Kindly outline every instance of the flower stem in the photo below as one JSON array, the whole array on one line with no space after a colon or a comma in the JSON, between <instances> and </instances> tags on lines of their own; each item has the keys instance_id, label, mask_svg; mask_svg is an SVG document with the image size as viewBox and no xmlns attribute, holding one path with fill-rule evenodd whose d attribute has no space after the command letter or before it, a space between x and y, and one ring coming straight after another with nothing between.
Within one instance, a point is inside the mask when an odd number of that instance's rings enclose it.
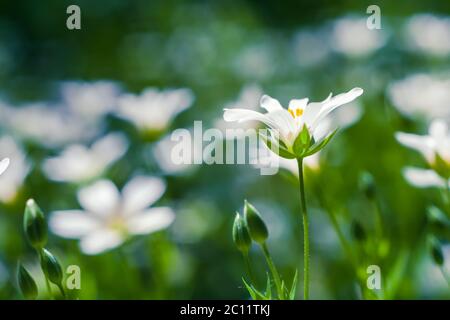
<instances>
[{"instance_id":1,"label":"flower stem","mask_svg":"<svg viewBox=\"0 0 450 320\"><path fill-rule=\"evenodd\" d=\"M250 261L249 254L248 252L243 252L243 256L247 271L248 274L251 281L254 287L255 286L256 286L255 278L253 274Z\"/></svg>"},{"instance_id":2,"label":"flower stem","mask_svg":"<svg viewBox=\"0 0 450 320\"><path fill-rule=\"evenodd\" d=\"M309 226L307 210L305 192L304 181L303 162L303 158L299 158L297 159L299 174L299 186L301 202L302 216L303 224L304 246L304 299L307 300L309 299L309 239Z\"/></svg>"},{"instance_id":3,"label":"flower stem","mask_svg":"<svg viewBox=\"0 0 450 320\"><path fill-rule=\"evenodd\" d=\"M275 285L276 286L278 295L280 300L284 299L284 295L281 283L281 279L269 252L268 248L266 244L267 243L262 243L261 246L268 265L274 279Z\"/></svg>"}]
</instances>

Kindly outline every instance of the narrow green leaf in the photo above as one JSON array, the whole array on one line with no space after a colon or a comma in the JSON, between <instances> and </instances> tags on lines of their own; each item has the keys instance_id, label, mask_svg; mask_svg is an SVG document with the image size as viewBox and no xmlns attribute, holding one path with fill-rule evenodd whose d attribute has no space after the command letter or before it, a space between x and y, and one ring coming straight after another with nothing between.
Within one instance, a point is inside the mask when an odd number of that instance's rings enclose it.
<instances>
[{"instance_id":1,"label":"narrow green leaf","mask_svg":"<svg viewBox=\"0 0 450 320\"><path fill-rule=\"evenodd\" d=\"M314 145L305 153L303 157L309 156L314 154L318 152L324 148L329 143L336 133L337 133L338 129L337 129L334 131L322 140Z\"/></svg>"},{"instance_id":2,"label":"narrow green leaf","mask_svg":"<svg viewBox=\"0 0 450 320\"><path fill-rule=\"evenodd\" d=\"M291 289L289 295L289 299L291 300L295 300L296 289L298 280L298 270L296 270L292 283Z\"/></svg>"},{"instance_id":3,"label":"narrow green leaf","mask_svg":"<svg viewBox=\"0 0 450 320\"><path fill-rule=\"evenodd\" d=\"M261 134L260 133L260 137L261 137L268 148L277 154L281 157L289 159L294 159L297 157L289 151L285 146L280 145L280 142L278 142L273 139L268 137Z\"/></svg>"}]
</instances>

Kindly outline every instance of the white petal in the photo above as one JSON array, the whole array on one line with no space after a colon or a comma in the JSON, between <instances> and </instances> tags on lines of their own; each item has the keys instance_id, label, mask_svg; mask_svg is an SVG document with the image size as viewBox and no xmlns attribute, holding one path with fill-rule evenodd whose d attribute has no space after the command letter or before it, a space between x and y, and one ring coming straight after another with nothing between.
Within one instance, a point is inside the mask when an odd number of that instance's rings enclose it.
<instances>
[{"instance_id":1,"label":"white petal","mask_svg":"<svg viewBox=\"0 0 450 320\"><path fill-rule=\"evenodd\" d=\"M99 215L100 216L107 216L114 213L118 206L120 200L120 196L118 191L115 185L111 181L107 180L101 180L89 186L82 189L78 192L78 200L80 204L84 209L88 211Z\"/></svg>"},{"instance_id":2,"label":"white petal","mask_svg":"<svg viewBox=\"0 0 450 320\"><path fill-rule=\"evenodd\" d=\"M427 159L429 160L434 157L434 153L432 147L433 147L433 143L428 136L423 136L412 134L405 133L399 132L395 134L396 139L402 144L408 147L418 151Z\"/></svg>"},{"instance_id":3,"label":"white petal","mask_svg":"<svg viewBox=\"0 0 450 320\"><path fill-rule=\"evenodd\" d=\"M80 242L80 248L85 254L92 255L98 254L105 251L109 250L118 246L124 242L124 237L119 233L113 230L107 229L101 229L93 232L82 238Z\"/></svg>"},{"instance_id":4,"label":"white petal","mask_svg":"<svg viewBox=\"0 0 450 320\"><path fill-rule=\"evenodd\" d=\"M305 109L307 105L309 100L308 98L303 98L305 99L292 99L289 103L289 109L294 109L292 110L301 109Z\"/></svg>"},{"instance_id":5,"label":"white petal","mask_svg":"<svg viewBox=\"0 0 450 320\"><path fill-rule=\"evenodd\" d=\"M56 234L62 237L69 238L80 238L100 227L100 222L93 216L80 210L67 210L63 211L54 211L50 217L49 224L50 229Z\"/></svg>"},{"instance_id":6,"label":"white petal","mask_svg":"<svg viewBox=\"0 0 450 320\"><path fill-rule=\"evenodd\" d=\"M112 133L107 135L101 139L95 142L92 146L92 150L95 155L99 158L104 160L106 166L113 162L122 156L126 151L128 147L128 142L126 138L123 134L119 133Z\"/></svg>"},{"instance_id":7,"label":"white petal","mask_svg":"<svg viewBox=\"0 0 450 320\"><path fill-rule=\"evenodd\" d=\"M445 180L443 179L437 174L432 170L427 169L423 169L408 167L403 170L403 174L406 180L411 184L418 187L445 187Z\"/></svg>"},{"instance_id":8,"label":"white petal","mask_svg":"<svg viewBox=\"0 0 450 320\"><path fill-rule=\"evenodd\" d=\"M263 95L261 98L260 103L261 107L265 109L266 111L271 112L277 111L283 109L283 108L279 102L279 101L267 95Z\"/></svg>"},{"instance_id":9,"label":"white petal","mask_svg":"<svg viewBox=\"0 0 450 320\"><path fill-rule=\"evenodd\" d=\"M340 94L334 97L328 99L324 104L317 116L314 120L311 126L313 128L325 117L336 108L352 101L358 97L363 94L363 89L359 88L354 88L346 93Z\"/></svg>"},{"instance_id":10,"label":"white petal","mask_svg":"<svg viewBox=\"0 0 450 320\"><path fill-rule=\"evenodd\" d=\"M432 122L430 126L429 133L430 131L430 136L436 141L437 145L440 145L450 138L448 135L448 126L447 124L444 120L438 119Z\"/></svg>"},{"instance_id":11,"label":"white petal","mask_svg":"<svg viewBox=\"0 0 450 320\"><path fill-rule=\"evenodd\" d=\"M146 234L154 232L163 229L167 227L175 220L175 215L171 208L165 207L158 207L156 208L152 208L140 214L131 217L127 219L128 231L133 234Z\"/></svg>"},{"instance_id":12,"label":"white petal","mask_svg":"<svg viewBox=\"0 0 450 320\"><path fill-rule=\"evenodd\" d=\"M134 178L126 184L122 192L123 198L123 208L126 214L132 214L141 211L151 205L161 197L165 191L166 187L165 182L161 179L154 177L139 176Z\"/></svg>"},{"instance_id":13,"label":"white petal","mask_svg":"<svg viewBox=\"0 0 450 320\"><path fill-rule=\"evenodd\" d=\"M2 174L8 167L10 162L9 158L4 158L4 159L0 161L0 174Z\"/></svg>"}]
</instances>

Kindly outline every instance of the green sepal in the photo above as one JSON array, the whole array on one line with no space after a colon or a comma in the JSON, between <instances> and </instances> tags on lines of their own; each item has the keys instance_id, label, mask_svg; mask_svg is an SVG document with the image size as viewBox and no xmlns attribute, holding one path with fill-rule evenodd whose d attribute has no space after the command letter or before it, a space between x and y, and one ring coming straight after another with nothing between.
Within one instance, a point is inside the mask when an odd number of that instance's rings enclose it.
<instances>
[{"instance_id":1,"label":"green sepal","mask_svg":"<svg viewBox=\"0 0 450 320\"><path fill-rule=\"evenodd\" d=\"M312 139L311 141L311 136L308 129L306 125L304 125L302 129L298 135L294 143L293 148L294 153L298 158L303 157L303 156L309 149L311 145Z\"/></svg>"},{"instance_id":2,"label":"green sepal","mask_svg":"<svg viewBox=\"0 0 450 320\"><path fill-rule=\"evenodd\" d=\"M278 140L278 141L273 138L270 138L262 134L260 134L260 136L268 148L273 152L277 154L281 157L288 159L294 159L298 157L289 151L286 146L282 142Z\"/></svg>"},{"instance_id":3,"label":"green sepal","mask_svg":"<svg viewBox=\"0 0 450 320\"><path fill-rule=\"evenodd\" d=\"M44 247L47 241L47 226L44 215L42 211L33 199L29 199L26 203L23 220L23 224L24 232L30 245L36 249L39 249Z\"/></svg>"},{"instance_id":4,"label":"green sepal","mask_svg":"<svg viewBox=\"0 0 450 320\"><path fill-rule=\"evenodd\" d=\"M49 281L53 283L58 286L60 286L62 282L63 277L63 273L62 268L59 262L55 256L52 253L45 249L43 249L42 248L40 257L41 267L43 271L46 275Z\"/></svg>"},{"instance_id":5,"label":"green sepal","mask_svg":"<svg viewBox=\"0 0 450 320\"><path fill-rule=\"evenodd\" d=\"M232 233L233 240L235 244L239 251L246 253L248 252L251 246L252 242L248 229L244 220L239 214L240 213L236 213L236 215L233 226Z\"/></svg>"},{"instance_id":6,"label":"green sepal","mask_svg":"<svg viewBox=\"0 0 450 320\"><path fill-rule=\"evenodd\" d=\"M337 133L338 129L336 129L330 134L319 142L313 144L303 156L304 157L310 156L318 152L324 148L325 148L328 143L329 143L336 133Z\"/></svg>"}]
</instances>

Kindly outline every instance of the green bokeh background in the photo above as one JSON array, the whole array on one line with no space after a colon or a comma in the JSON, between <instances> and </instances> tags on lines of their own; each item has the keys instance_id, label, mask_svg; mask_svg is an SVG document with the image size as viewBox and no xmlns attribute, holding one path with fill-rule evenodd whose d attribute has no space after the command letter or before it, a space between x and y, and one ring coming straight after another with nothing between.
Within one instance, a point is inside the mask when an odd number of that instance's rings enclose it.
<instances>
[{"instance_id":1,"label":"green bokeh background","mask_svg":"<svg viewBox=\"0 0 450 320\"><path fill-rule=\"evenodd\" d=\"M404 20L416 13L450 14L449 1L380 1L383 22L391 33L388 43L369 57L353 59L333 53L321 64L307 68L297 65L291 43L296 30L324 26L334 19L351 14L364 16L366 9L373 1L187 1L22 1L2 1L0 9L0 95L12 103L54 99L57 84L61 80L87 80L109 79L120 82L126 90L136 93L149 86L165 88L187 87L193 89L196 99L192 107L176 118L170 129L192 126L193 120L202 120L205 128L221 117L224 104L234 100L243 86L249 83L258 83L266 92L286 105L290 98L308 96L314 101L322 100L331 92L339 93L357 86L364 88L365 94L360 98L364 113L360 121L337 135L321 156L320 172L307 172L307 196L311 215L312 297L318 299L359 299L354 269L340 246L324 208L334 211L354 251L366 250L373 255L365 259L363 266L374 264L381 266L384 288L391 287L384 297L406 299L448 299L450 295L446 283L423 283L426 265L431 263L426 244L426 208L430 205L443 206L438 190L413 188L402 178L401 169L407 165L425 166L419 155L399 145L393 136L396 131L424 132L428 124L422 119L408 119L399 114L386 96L386 88L391 81L415 72L433 73L449 68L449 59L433 59L404 49L397 32ZM250 166L203 166L186 176L167 177L168 190L160 202L174 206L178 219L169 230L131 240L119 249L96 256L83 255L75 242L50 235L49 246L65 265L76 264L82 269L82 289L75 294L81 299L195 299L249 298L240 280L245 271L243 262L231 239L231 228L235 212L241 209L245 198L260 209L270 231L269 246L284 277L290 281L296 269L302 270L300 220L300 206L295 179L285 172L272 176L262 176ZM0 285L0 299L16 299L21 297L16 287L15 270L18 259L33 262L34 253L24 240L21 223L25 200L33 196L46 213L56 209L78 207L75 186L47 181L38 164L52 152L37 144L24 141L28 156L34 164L19 196L13 204L2 205L0 215L0 259L6 267L4 280ZM148 144L139 137L130 125L113 118L106 118L107 128L123 130L131 141L131 147L126 156L113 165L106 175L121 187L136 170L148 174L163 175L146 155ZM361 223L370 237L374 235L375 207L365 196L359 182L362 172L370 172L374 177L377 201L382 215L384 238L383 243L373 243L363 250L350 233L352 221ZM247 48L253 46L266 53L270 68L242 73L236 59ZM82 14L82 30L70 31L66 28L66 7L71 4L79 4ZM262 287L265 267L262 253L255 247L251 254ZM382 257L373 253L386 250Z\"/></svg>"}]
</instances>

